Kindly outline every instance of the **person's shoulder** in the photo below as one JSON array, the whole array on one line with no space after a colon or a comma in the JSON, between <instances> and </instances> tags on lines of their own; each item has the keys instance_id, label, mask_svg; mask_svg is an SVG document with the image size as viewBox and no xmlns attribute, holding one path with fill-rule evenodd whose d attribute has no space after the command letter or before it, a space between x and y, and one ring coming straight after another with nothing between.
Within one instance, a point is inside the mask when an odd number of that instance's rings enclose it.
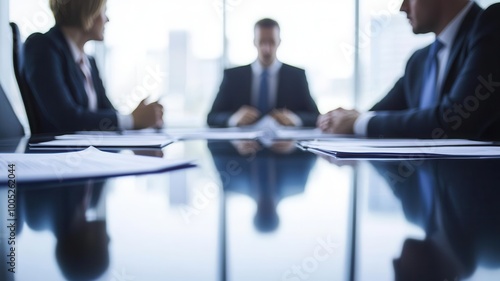
<instances>
[{"instance_id":1,"label":"person's shoulder","mask_svg":"<svg viewBox=\"0 0 500 281\"><path fill-rule=\"evenodd\" d=\"M499 20L500 7L500 3L495 3L491 5L484 10L481 15L480 18L484 20Z\"/></svg>"},{"instance_id":2,"label":"person's shoulder","mask_svg":"<svg viewBox=\"0 0 500 281\"><path fill-rule=\"evenodd\" d=\"M45 45L49 43L51 39L45 34L44 34L37 32L35 33L34 33L29 36L28 37L25 42L25 46L36 45Z\"/></svg>"},{"instance_id":3,"label":"person's shoulder","mask_svg":"<svg viewBox=\"0 0 500 281\"><path fill-rule=\"evenodd\" d=\"M243 66L239 66L225 69L223 73L227 76L237 76L244 75L250 73L251 73L251 66L249 65L245 65Z\"/></svg>"},{"instance_id":4,"label":"person's shoulder","mask_svg":"<svg viewBox=\"0 0 500 281\"><path fill-rule=\"evenodd\" d=\"M282 63L281 69L286 70L284 71L299 72L304 72L306 71L302 68L301 68L284 63Z\"/></svg>"},{"instance_id":5,"label":"person's shoulder","mask_svg":"<svg viewBox=\"0 0 500 281\"><path fill-rule=\"evenodd\" d=\"M487 31L487 29L496 28L500 25L500 3L495 3L488 7L481 13L477 19L476 24L476 31L478 32L483 31Z\"/></svg>"},{"instance_id":6,"label":"person's shoulder","mask_svg":"<svg viewBox=\"0 0 500 281\"><path fill-rule=\"evenodd\" d=\"M305 70L301 68L287 64L283 63L280 70L282 76L283 75L285 77L293 77L298 79L300 77L305 77Z\"/></svg>"},{"instance_id":7,"label":"person's shoulder","mask_svg":"<svg viewBox=\"0 0 500 281\"><path fill-rule=\"evenodd\" d=\"M408 60L408 64L410 64L413 62L425 62L429 52L431 44L428 45L413 52Z\"/></svg>"},{"instance_id":8,"label":"person's shoulder","mask_svg":"<svg viewBox=\"0 0 500 281\"><path fill-rule=\"evenodd\" d=\"M57 46L60 44L58 38L57 29L56 31L54 27L48 31L49 32L43 33L37 32L30 35L26 40L24 44L25 48L31 46L37 48L47 48L51 46Z\"/></svg>"},{"instance_id":9,"label":"person's shoulder","mask_svg":"<svg viewBox=\"0 0 500 281\"><path fill-rule=\"evenodd\" d=\"M469 41L469 48L472 48L477 45L480 41L484 41L485 38L489 38L491 44L491 40L498 41L500 30L500 3L495 3L490 6L481 12L477 18L472 29L471 34L471 38Z\"/></svg>"},{"instance_id":10,"label":"person's shoulder","mask_svg":"<svg viewBox=\"0 0 500 281\"><path fill-rule=\"evenodd\" d=\"M226 72L236 72L249 71L247 70L251 69L251 65L245 65L241 66L233 67L225 69Z\"/></svg>"}]
</instances>

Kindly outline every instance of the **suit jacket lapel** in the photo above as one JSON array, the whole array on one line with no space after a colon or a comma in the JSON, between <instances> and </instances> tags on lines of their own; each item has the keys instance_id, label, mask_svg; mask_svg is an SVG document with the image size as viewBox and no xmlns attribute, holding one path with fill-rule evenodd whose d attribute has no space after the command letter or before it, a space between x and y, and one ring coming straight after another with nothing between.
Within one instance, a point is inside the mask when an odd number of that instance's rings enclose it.
<instances>
[{"instance_id":1,"label":"suit jacket lapel","mask_svg":"<svg viewBox=\"0 0 500 281\"><path fill-rule=\"evenodd\" d=\"M429 54L430 49L429 45L423 53L424 54L420 60L424 63L417 64L418 68L416 72L417 75L412 75L412 79L415 79L416 84L414 84L417 90L417 91L414 92L417 94L412 95L412 101L411 107L419 107L424 84L425 82L425 75L420 75L425 72L425 66L426 66L425 62Z\"/></svg>"},{"instance_id":2,"label":"suit jacket lapel","mask_svg":"<svg viewBox=\"0 0 500 281\"><path fill-rule=\"evenodd\" d=\"M283 63L280 68L279 70L278 81L276 97L275 104L275 108L280 108L284 107L284 103L281 101L286 101L286 97L284 95L284 90L283 88L286 83L286 82L281 83L281 81L284 81L285 79L285 70L284 70L286 67L284 63Z\"/></svg>"},{"instance_id":3,"label":"suit jacket lapel","mask_svg":"<svg viewBox=\"0 0 500 281\"><path fill-rule=\"evenodd\" d=\"M469 31L471 30L475 20L481 9L475 2L464 19L454 40L453 44L446 67L443 81L440 93L440 99L449 85L449 83L453 83L455 79L450 79L449 75L452 68L456 65L459 54L466 48L465 44L467 44L467 39L469 36Z\"/></svg>"},{"instance_id":4,"label":"suit jacket lapel","mask_svg":"<svg viewBox=\"0 0 500 281\"><path fill-rule=\"evenodd\" d=\"M57 26L53 28L55 38L60 45L66 58L68 64L68 68L71 82L71 88L69 89L74 98L77 99L78 103L84 107L88 107L88 100L87 96L85 92L84 82L84 76L81 70L78 65L75 61L67 41L62 32Z\"/></svg>"},{"instance_id":5,"label":"suit jacket lapel","mask_svg":"<svg viewBox=\"0 0 500 281\"><path fill-rule=\"evenodd\" d=\"M94 58L93 57L89 57L89 59L91 67L92 81L97 98L98 108L100 108L104 106L105 102L103 99L105 96L105 92L104 88L101 87L101 83L97 69L97 66Z\"/></svg>"},{"instance_id":6,"label":"suit jacket lapel","mask_svg":"<svg viewBox=\"0 0 500 281\"><path fill-rule=\"evenodd\" d=\"M242 90L243 89L247 89L245 93L244 92L244 96L246 100L242 100L242 104L240 105L251 105L253 104L252 95L253 77L253 73L251 65L247 65L245 69L245 74L242 81L243 85L241 85Z\"/></svg>"}]
</instances>

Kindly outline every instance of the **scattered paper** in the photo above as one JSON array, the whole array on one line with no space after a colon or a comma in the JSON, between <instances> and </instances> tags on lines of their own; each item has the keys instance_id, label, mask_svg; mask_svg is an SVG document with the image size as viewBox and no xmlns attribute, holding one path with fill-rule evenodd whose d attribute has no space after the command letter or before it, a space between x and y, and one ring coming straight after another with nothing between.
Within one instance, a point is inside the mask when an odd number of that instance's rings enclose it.
<instances>
[{"instance_id":1,"label":"scattered paper","mask_svg":"<svg viewBox=\"0 0 500 281\"><path fill-rule=\"evenodd\" d=\"M37 148L44 148L48 147L52 148L56 147L67 148L79 148L92 146L102 148L111 148L115 147L120 148L161 148L173 142L174 140L164 135L129 135L107 134L74 134L70 135L55 136L55 140L37 143L30 143L30 147Z\"/></svg>"},{"instance_id":2,"label":"scattered paper","mask_svg":"<svg viewBox=\"0 0 500 281\"><path fill-rule=\"evenodd\" d=\"M10 164L14 164L15 168L16 182L23 183L62 181L79 179L96 178L152 173L193 166L192 161L182 160L170 160L154 157L106 152L101 151L93 147L90 147L84 150L76 152L37 154L18 154L14 153L0 154L0 167L6 167ZM7 184L7 176L0 179L0 184Z\"/></svg>"},{"instance_id":3,"label":"scattered paper","mask_svg":"<svg viewBox=\"0 0 500 281\"><path fill-rule=\"evenodd\" d=\"M464 140L359 140L350 142L342 141L309 141L299 142L298 145L304 149L325 154L339 158L383 158L406 157L412 157L419 158L424 157L428 158L445 157L500 157L500 146L493 146L491 142L479 142Z\"/></svg>"}]
</instances>

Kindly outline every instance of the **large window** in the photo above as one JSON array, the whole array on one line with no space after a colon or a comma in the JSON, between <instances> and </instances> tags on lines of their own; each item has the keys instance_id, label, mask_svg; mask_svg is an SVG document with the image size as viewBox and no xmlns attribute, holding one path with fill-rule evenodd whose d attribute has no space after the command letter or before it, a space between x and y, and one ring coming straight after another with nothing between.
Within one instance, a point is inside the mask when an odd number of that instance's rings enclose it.
<instances>
[{"instance_id":1,"label":"large window","mask_svg":"<svg viewBox=\"0 0 500 281\"><path fill-rule=\"evenodd\" d=\"M165 107L165 122L170 127L202 126L219 86L223 68L251 63L256 57L256 51L253 45L253 24L264 16L276 19L281 25L282 43L278 51L278 58L282 61L305 69L311 92L322 113L339 106L366 109L385 94L403 72L405 63L413 51L429 43L434 35L414 35L403 13L398 11L402 0L367 0L345 1L317 0L306 1L294 0L187 0L183 1L163 0L108 0L108 14L110 21L106 28L106 38L104 43L87 44L88 51L96 56L110 98L117 109L127 114L144 98L159 100ZM24 38L33 32L46 32L54 23L47 0L10 0L10 20L18 23ZM486 6L496 1L484 0L479 4Z\"/></svg>"},{"instance_id":2,"label":"large window","mask_svg":"<svg viewBox=\"0 0 500 281\"><path fill-rule=\"evenodd\" d=\"M133 109L138 102L149 95L149 100L159 100L165 107L165 122L171 126L199 126L204 124L206 112L211 104L220 76L223 40L222 19L220 12L211 0L166 1L162 0L108 0L108 8L110 20L106 33L106 77L108 89L119 109L125 111Z\"/></svg>"},{"instance_id":3,"label":"large window","mask_svg":"<svg viewBox=\"0 0 500 281\"><path fill-rule=\"evenodd\" d=\"M404 74L404 68L409 57L415 50L422 47L431 42L434 35L430 34L424 35L414 35L409 24L405 14L399 11L402 1L398 0L361 0L360 11L359 34L360 76L359 84L360 94L357 103L359 109L367 109L387 93L391 88L399 77Z\"/></svg>"}]
</instances>

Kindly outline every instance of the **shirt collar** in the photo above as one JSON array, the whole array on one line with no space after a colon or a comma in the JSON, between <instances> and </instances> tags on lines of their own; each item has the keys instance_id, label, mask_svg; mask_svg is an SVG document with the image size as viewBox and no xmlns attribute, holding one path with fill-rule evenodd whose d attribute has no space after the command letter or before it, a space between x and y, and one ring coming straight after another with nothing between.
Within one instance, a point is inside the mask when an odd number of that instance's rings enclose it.
<instances>
[{"instance_id":1,"label":"shirt collar","mask_svg":"<svg viewBox=\"0 0 500 281\"><path fill-rule=\"evenodd\" d=\"M280 69L282 65L282 63L276 59L267 69L268 69L268 74L271 75L275 75ZM259 75L263 72L264 68L258 60L256 60L251 64L252 72L256 75L258 76Z\"/></svg>"},{"instance_id":2,"label":"shirt collar","mask_svg":"<svg viewBox=\"0 0 500 281\"><path fill-rule=\"evenodd\" d=\"M76 43L70 38L65 35L64 36L70 48L71 53L75 62L78 63L83 59L85 62L86 56L79 48L78 48Z\"/></svg>"},{"instance_id":3,"label":"shirt collar","mask_svg":"<svg viewBox=\"0 0 500 281\"><path fill-rule=\"evenodd\" d=\"M445 47L449 47L452 45L455 38L458 32L458 30L465 17L469 11L472 7L474 3L473 1L469 1L468 3L455 17L444 29L437 37L438 40L443 43Z\"/></svg>"}]
</instances>

